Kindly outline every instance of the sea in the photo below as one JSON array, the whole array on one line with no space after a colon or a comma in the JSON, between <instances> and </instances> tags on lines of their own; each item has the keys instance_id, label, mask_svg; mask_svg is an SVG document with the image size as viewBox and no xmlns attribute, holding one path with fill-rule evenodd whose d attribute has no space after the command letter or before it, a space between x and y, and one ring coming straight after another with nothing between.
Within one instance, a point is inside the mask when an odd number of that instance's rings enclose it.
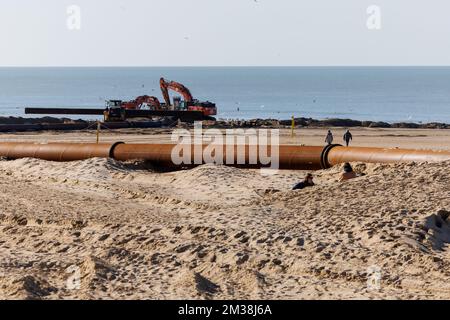
<instances>
[{"instance_id":1,"label":"sea","mask_svg":"<svg viewBox=\"0 0 450 320\"><path fill-rule=\"evenodd\" d=\"M217 119L253 119L257 118L288 119L292 117L309 117L317 119L339 118L374 121L397 122L443 122L450 123L450 67L110 67L61 68L55 67L47 68L0 68L0 116L24 116L24 107L58 107L103 108L107 99L129 100L141 95L157 96L162 102L162 97L159 87L159 77L180 82L189 88L195 98L216 103L218 110ZM90 118L85 116L68 116L74 118ZM171 92L172 97L178 94Z\"/></svg>"}]
</instances>

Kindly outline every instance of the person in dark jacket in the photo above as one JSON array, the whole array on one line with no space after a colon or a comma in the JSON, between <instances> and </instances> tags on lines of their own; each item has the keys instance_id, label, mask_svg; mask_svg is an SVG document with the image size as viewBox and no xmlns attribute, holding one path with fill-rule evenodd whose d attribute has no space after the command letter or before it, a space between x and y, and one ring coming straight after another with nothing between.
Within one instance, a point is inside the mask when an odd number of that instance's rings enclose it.
<instances>
[{"instance_id":1,"label":"person in dark jacket","mask_svg":"<svg viewBox=\"0 0 450 320\"><path fill-rule=\"evenodd\" d=\"M293 190L300 190L305 188L308 187L314 186L313 178L312 174L309 173L302 182L297 183L293 188Z\"/></svg>"},{"instance_id":2,"label":"person in dark jacket","mask_svg":"<svg viewBox=\"0 0 450 320\"><path fill-rule=\"evenodd\" d=\"M343 139L345 142L347 147L348 147L350 142L352 139L352 135L348 129L347 130L344 135L343 138Z\"/></svg>"}]
</instances>

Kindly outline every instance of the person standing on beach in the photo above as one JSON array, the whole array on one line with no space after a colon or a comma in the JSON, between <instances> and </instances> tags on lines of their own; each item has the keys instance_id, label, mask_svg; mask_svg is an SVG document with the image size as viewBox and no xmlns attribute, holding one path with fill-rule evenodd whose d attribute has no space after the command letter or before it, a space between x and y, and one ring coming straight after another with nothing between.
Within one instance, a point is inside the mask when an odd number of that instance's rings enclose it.
<instances>
[{"instance_id":1,"label":"person standing on beach","mask_svg":"<svg viewBox=\"0 0 450 320\"><path fill-rule=\"evenodd\" d=\"M329 145L331 145L332 144L334 139L331 130L328 130L328 133L326 137L325 142Z\"/></svg>"},{"instance_id":2,"label":"person standing on beach","mask_svg":"<svg viewBox=\"0 0 450 320\"><path fill-rule=\"evenodd\" d=\"M352 139L352 135L349 130L348 128L343 137L343 139L345 142L347 147L348 147L350 142Z\"/></svg>"}]
</instances>

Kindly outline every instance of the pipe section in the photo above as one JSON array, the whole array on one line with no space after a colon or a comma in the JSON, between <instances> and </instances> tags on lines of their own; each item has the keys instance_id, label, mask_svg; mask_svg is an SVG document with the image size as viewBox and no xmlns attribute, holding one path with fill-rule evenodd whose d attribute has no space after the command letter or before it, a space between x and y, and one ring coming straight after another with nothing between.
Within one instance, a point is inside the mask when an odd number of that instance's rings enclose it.
<instances>
[{"instance_id":1,"label":"pipe section","mask_svg":"<svg viewBox=\"0 0 450 320\"><path fill-rule=\"evenodd\" d=\"M263 158L273 158L277 155L279 162L278 169L292 169L315 170L321 169L321 155L323 151L323 147L315 146L305 146L283 145L278 147L278 155L272 152L270 145L261 151L259 145L230 145L232 146L222 145L222 164L228 164L239 167L256 168L261 167L268 163ZM172 151L176 145L172 144L121 144L114 148L112 157L117 160L123 161L132 160L147 160L161 166L169 167L174 166L172 155ZM205 163L205 159L196 159L195 156L200 149L202 153L211 154L212 158L216 155L214 151L205 150L209 145L186 146L184 150L190 150L190 155L186 158L190 164L200 164ZM180 150L180 157L184 156L182 150Z\"/></svg>"},{"instance_id":2,"label":"pipe section","mask_svg":"<svg viewBox=\"0 0 450 320\"><path fill-rule=\"evenodd\" d=\"M333 146L323 152L326 152L325 159L325 166L330 167L340 163L351 162L380 163L420 162L438 162L450 160L450 151L444 151L421 150L405 149L370 148L366 147L353 147Z\"/></svg>"},{"instance_id":3,"label":"pipe section","mask_svg":"<svg viewBox=\"0 0 450 320\"><path fill-rule=\"evenodd\" d=\"M50 143L46 144L34 143L21 143L9 142L7 143L0 143L0 156L10 159L27 158L35 158L52 161L69 161L82 160L90 158L99 157L107 158L110 157L112 151L118 143L111 144L105 143L98 144L88 143Z\"/></svg>"}]
</instances>

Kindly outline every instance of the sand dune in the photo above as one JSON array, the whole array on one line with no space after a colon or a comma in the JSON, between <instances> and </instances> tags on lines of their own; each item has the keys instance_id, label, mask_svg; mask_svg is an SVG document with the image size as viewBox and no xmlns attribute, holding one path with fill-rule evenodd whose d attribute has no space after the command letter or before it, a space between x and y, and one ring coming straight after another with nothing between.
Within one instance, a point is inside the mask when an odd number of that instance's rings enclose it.
<instances>
[{"instance_id":1,"label":"sand dune","mask_svg":"<svg viewBox=\"0 0 450 320\"><path fill-rule=\"evenodd\" d=\"M306 173L299 171L282 171L279 175L264 177L258 171L207 165L184 171L161 173L141 163L122 164L111 160L97 159L68 163L54 163L32 159L0 161L0 197L2 205L0 213L0 298L54 299L59 298L125 298L157 299L199 298L208 299L231 298L255 299L374 298L450 298L449 201L450 163L379 165L355 164L355 168L367 175L344 183L337 182L341 167L315 172L317 186L296 192L289 189ZM379 289L367 286L374 267L381 278Z\"/></svg>"}]
</instances>

